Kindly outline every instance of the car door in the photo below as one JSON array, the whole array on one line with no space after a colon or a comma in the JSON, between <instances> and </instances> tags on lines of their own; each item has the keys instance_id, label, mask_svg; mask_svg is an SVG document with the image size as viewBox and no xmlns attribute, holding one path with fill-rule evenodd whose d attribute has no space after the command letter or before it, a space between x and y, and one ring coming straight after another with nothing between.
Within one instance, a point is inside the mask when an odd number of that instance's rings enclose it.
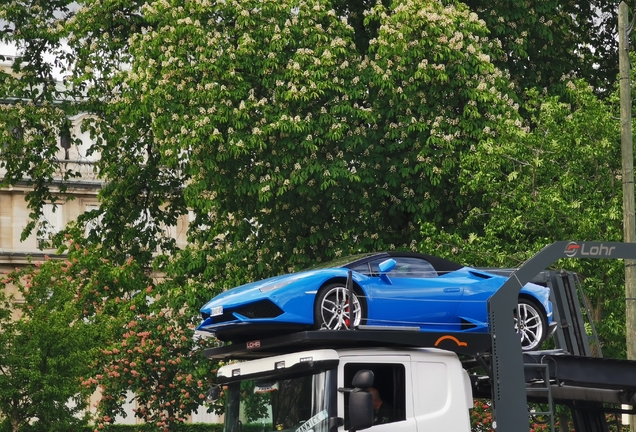
<instances>
[{"instance_id":1,"label":"car door","mask_svg":"<svg viewBox=\"0 0 636 432\"><path fill-rule=\"evenodd\" d=\"M374 280L367 286L368 325L390 325L417 326L423 329L436 330L454 330L446 326L454 315L464 293L464 287L446 278L439 278L432 265L422 258L412 257L390 257L396 261L396 267L387 274L388 282L384 277L380 277L379 264L389 258L382 258L371 261L363 266L358 266L354 270L368 275Z\"/></svg>"}]
</instances>

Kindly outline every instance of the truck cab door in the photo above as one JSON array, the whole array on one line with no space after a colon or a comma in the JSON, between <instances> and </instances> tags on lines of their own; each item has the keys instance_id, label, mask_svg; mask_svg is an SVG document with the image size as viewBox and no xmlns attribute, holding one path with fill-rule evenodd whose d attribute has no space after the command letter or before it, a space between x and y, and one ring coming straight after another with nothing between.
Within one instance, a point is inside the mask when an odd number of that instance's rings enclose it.
<instances>
[{"instance_id":1,"label":"truck cab door","mask_svg":"<svg viewBox=\"0 0 636 432\"><path fill-rule=\"evenodd\" d=\"M371 370L374 374L374 383L373 387L383 402L375 412L374 425L367 430L375 432L391 432L395 431L406 432L416 432L416 424L413 413L413 402L411 380L411 366L410 355L378 355L376 350L375 354L348 356L343 356L338 367L338 388L351 388L353 376L360 370ZM347 431L349 427L348 408L349 393L344 392L338 392L338 416L344 418L345 424L337 429L341 432Z\"/></svg>"}]
</instances>

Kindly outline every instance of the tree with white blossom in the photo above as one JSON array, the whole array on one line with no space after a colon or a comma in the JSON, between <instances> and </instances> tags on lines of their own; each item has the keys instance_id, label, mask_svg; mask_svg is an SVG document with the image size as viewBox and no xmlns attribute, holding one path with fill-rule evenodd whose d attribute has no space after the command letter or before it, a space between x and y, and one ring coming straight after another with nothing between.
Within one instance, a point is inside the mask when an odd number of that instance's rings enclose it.
<instances>
[{"instance_id":1,"label":"tree with white blossom","mask_svg":"<svg viewBox=\"0 0 636 432\"><path fill-rule=\"evenodd\" d=\"M156 426L170 430L200 402L214 367L198 354L208 343L192 337L200 305L222 289L359 251L437 247L446 234L461 241L505 225L505 208L494 221L477 218L477 210L493 204L494 186L510 185L498 177L489 185L479 173L480 163L493 174L507 166L499 159L483 162L494 144L497 156L514 147L515 132L529 126L519 115L519 70L510 78L504 67L525 54L527 40L497 23L504 10L493 10L494 35L486 26L481 5L471 10L462 3L415 0L349 4L319 0L221 0L151 1L91 0L79 2L79 11L69 12L70 0L32 0L28 7L13 2L0 12L0 19L23 25L10 37L24 40L29 61L18 64L13 75L1 73L0 90L5 97L19 90L24 99L2 108L0 164L11 168L1 185L15 184L26 177L37 178L32 203L35 217L42 203L55 197L49 186L53 177L55 137L67 115L89 111L83 126L95 139L91 151L101 154L95 166L106 185L100 193L101 209L80 218L80 224L100 217L86 240L82 228L70 232L91 257L140 274L131 285L136 296L125 297L101 280L94 280L87 293L111 307L95 311L123 319L104 350L99 369L84 384L104 388L99 420L108 424L120 408L128 390L135 391L142 408L135 414ZM46 87L51 78L38 55L44 39L49 50L59 50L58 62L69 69L64 92ZM181 251L165 230L187 215L189 246ZM165 277L152 281L142 272L151 265ZM67 171L62 184L77 173Z\"/></svg>"},{"instance_id":2,"label":"tree with white blossom","mask_svg":"<svg viewBox=\"0 0 636 432\"><path fill-rule=\"evenodd\" d=\"M189 235L194 248L189 253L212 255L205 246L216 248L232 268L247 259L247 272L257 278L354 251L393 247L411 247L422 219L452 224L465 218L466 197L461 194L457 183L462 153L478 147L484 137L497 132L499 122L517 120L514 98L508 95L506 75L494 67L490 58L502 55L496 42L489 40L483 23L465 7L410 1L389 9L379 5L367 11L366 23L379 29L364 54L356 48L354 29L325 2L273 2L187 3L181 8L159 1L142 9L151 27L131 38L132 71L121 74L123 92L109 104L115 116L102 124L118 131L113 139L135 134L143 122L145 138L119 152L119 159L134 160L135 155L146 152L144 159L155 161L166 181L184 183L182 207L169 210L184 213L189 208L196 217ZM207 276L220 281L226 278L216 270ZM109 149L108 130L100 130ZM211 265L207 259L200 271Z\"/></svg>"},{"instance_id":3,"label":"tree with white blossom","mask_svg":"<svg viewBox=\"0 0 636 432\"><path fill-rule=\"evenodd\" d=\"M97 120L91 124L101 154L100 171L109 184L100 194L105 211L100 234L103 242L143 252L144 245L154 244L158 227L188 213L193 217L188 234L190 246L155 260L155 265L173 278L152 288L155 294L166 301L161 306L189 311L181 323L196 323L196 309L220 289L354 252L391 248L414 249L420 236L419 225L424 220L460 227L472 198L462 194L458 181L465 152L474 151L504 123L517 121L516 105L504 73L493 66L492 57L502 56L498 42L490 39L482 21L465 7L408 1L389 9L379 4L366 11L366 27L375 29L366 52L359 49L354 28L325 1L284 1L186 2L179 7L161 0L141 7L144 28L129 37L130 70L115 71L105 84L117 91L99 105ZM156 422L166 427L179 420L179 404L170 404L175 413L165 418L155 410ZM122 362L139 362L123 347L108 351ZM127 386L124 377L100 375L116 390ZM72 21L74 26L98 12L85 10ZM144 217L148 231L140 232L134 221ZM100 69L98 63L84 65L83 71ZM163 367L176 371L184 365L166 363ZM165 385L153 379L152 385Z\"/></svg>"}]
</instances>

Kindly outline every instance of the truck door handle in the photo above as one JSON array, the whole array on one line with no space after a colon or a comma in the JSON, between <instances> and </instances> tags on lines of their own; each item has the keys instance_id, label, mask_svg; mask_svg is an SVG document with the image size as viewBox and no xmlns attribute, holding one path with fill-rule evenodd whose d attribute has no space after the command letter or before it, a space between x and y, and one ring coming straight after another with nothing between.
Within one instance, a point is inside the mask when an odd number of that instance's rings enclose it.
<instances>
[{"instance_id":1,"label":"truck door handle","mask_svg":"<svg viewBox=\"0 0 636 432\"><path fill-rule=\"evenodd\" d=\"M456 292L460 292L460 288L446 288L445 287L444 292L449 293Z\"/></svg>"}]
</instances>

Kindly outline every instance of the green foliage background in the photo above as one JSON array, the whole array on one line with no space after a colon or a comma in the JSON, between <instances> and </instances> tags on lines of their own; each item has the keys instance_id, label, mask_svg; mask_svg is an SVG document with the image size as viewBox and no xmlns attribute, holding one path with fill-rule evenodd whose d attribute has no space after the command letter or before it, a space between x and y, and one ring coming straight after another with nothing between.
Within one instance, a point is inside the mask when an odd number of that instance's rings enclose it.
<instances>
[{"instance_id":1,"label":"green foliage background","mask_svg":"<svg viewBox=\"0 0 636 432\"><path fill-rule=\"evenodd\" d=\"M52 306L46 294L53 285L63 298L73 298L63 317L88 323L86 332L98 329L98 337L78 336L75 352L91 370L74 371L78 392L103 388L97 424L108 425L120 410L129 389L143 407L135 414L157 428L173 431L202 400L217 368L200 354L216 341L194 338L199 306L224 289L354 252L390 249L419 250L477 266L516 266L553 240L622 240L621 180L616 90L615 4L605 1L573 2L430 1L218 0L157 1L113 0L71 0L0 0L0 42L16 44L21 53L10 72L0 72L0 168L6 169L0 187L27 184L31 218L22 238L34 231L44 203L69 198L69 185L80 173L66 167L58 179L57 138L73 114L88 113L82 127L94 139L90 152L101 155L95 167L105 184L99 195L101 209L83 215L56 243L68 260L48 260L43 267L53 273L71 272L54 284L39 278L37 266L11 276L13 282L30 274L42 294L27 298L27 305ZM623 271L620 262L570 261L556 264L581 273L606 356L625 356ZM188 246L180 250L166 228L186 221ZM56 83L55 67L63 68L65 86ZM16 355L13 365L29 367Z\"/></svg>"}]
</instances>

